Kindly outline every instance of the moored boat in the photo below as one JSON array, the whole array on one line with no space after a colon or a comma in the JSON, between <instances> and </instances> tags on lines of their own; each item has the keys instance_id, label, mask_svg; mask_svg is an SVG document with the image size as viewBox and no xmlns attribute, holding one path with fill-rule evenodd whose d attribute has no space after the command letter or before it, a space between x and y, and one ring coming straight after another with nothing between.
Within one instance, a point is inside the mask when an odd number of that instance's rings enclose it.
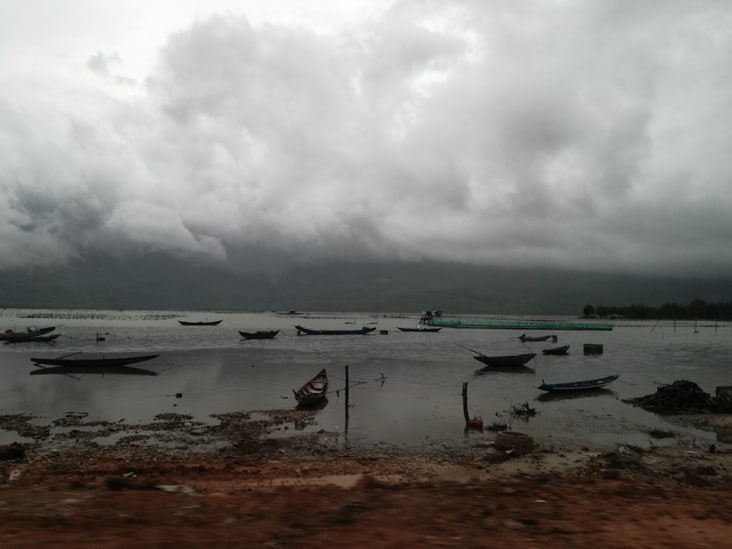
<instances>
[{"instance_id":1,"label":"moored boat","mask_svg":"<svg viewBox=\"0 0 732 549\"><path fill-rule=\"evenodd\" d=\"M99 368L123 366L146 361L157 358L160 354L144 355L107 357L105 356L100 357L78 358L79 352L73 354L55 358L38 358L32 357L30 360L37 366L56 366L91 368Z\"/></svg>"},{"instance_id":2,"label":"moored boat","mask_svg":"<svg viewBox=\"0 0 732 549\"><path fill-rule=\"evenodd\" d=\"M10 344L21 343L36 342L53 343L62 334L50 334L48 335L30 335L26 337L20 337L12 339L6 340L5 343L6 345Z\"/></svg>"},{"instance_id":3,"label":"moored boat","mask_svg":"<svg viewBox=\"0 0 732 549\"><path fill-rule=\"evenodd\" d=\"M243 339L250 340L273 339L279 332L279 330L260 330L255 332L251 332L239 331L239 333Z\"/></svg>"},{"instance_id":4,"label":"moored boat","mask_svg":"<svg viewBox=\"0 0 732 549\"><path fill-rule=\"evenodd\" d=\"M542 352L545 355L563 355L567 354L570 346L569 345L566 345L558 347L543 349Z\"/></svg>"},{"instance_id":5,"label":"moored boat","mask_svg":"<svg viewBox=\"0 0 732 549\"><path fill-rule=\"evenodd\" d=\"M220 324L223 320L207 321L188 321L178 320L179 324L183 326L216 326Z\"/></svg>"},{"instance_id":6,"label":"moored boat","mask_svg":"<svg viewBox=\"0 0 732 549\"><path fill-rule=\"evenodd\" d=\"M342 330L338 329L334 330L310 329L297 325L296 328L298 335L364 335L375 331L376 327L363 327L359 329Z\"/></svg>"},{"instance_id":7,"label":"moored boat","mask_svg":"<svg viewBox=\"0 0 732 549\"><path fill-rule=\"evenodd\" d=\"M433 333L441 331L441 327L423 327L419 326L421 327L411 328L397 327L399 331L406 332L418 332Z\"/></svg>"},{"instance_id":8,"label":"moored boat","mask_svg":"<svg viewBox=\"0 0 732 549\"><path fill-rule=\"evenodd\" d=\"M557 342L557 335L533 336L527 336L526 334L522 334L519 338L522 342L540 342L547 341L551 339L553 342Z\"/></svg>"},{"instance_id":9,"label":"moored boat","mask_svg":"<svg viewBox=\"0 0 732 549\"><path fill-rule=\"evenodd\" d=\"M26 340L45 335L55 330L55 326L50 326L42 328L30 327L23 331L16 331L9 329L2 333L0 333L0 341L11 341Z\"/></svg>"},{"instance_id":10,"label":"moored boat","mask_svg":"<svg viewBox=\"0 0 732 549\"><path fill-rule=\"evenodd\" d=\"M327 376L326 369L322 369L321 371L308 381L301 387L297 391L293 389L293 392L298 403L298 406L303 407L315 405L322 401L326 396L329 382Z\"/></svg>"},{"instance_id":11,"label":"moored boat","mask_svg":"<svg viewBox=\"0 0 732 549\"><path fill-rule=\"evenodd\" d=\"M619 374L615 374L604 377L577 381L557 383L547 383L542 380L542 384L536 387L547 392L572 392L587 391L602 388L618 379Z\"/></svg>"},{"instance_id":12,"label":"moored boat","mask_svg":"<svg viewBox=\"0 0 732 549\"><path fill-rule=\"evenodd\" d=\"M488 356L481 354L475 355L473 358L491 368L502 369L520 368L535 357L537 353L525 353L523 354L492 356Z\"/></svg>"},{"instance_id":13,"label":"moored boat","mask_svg":"<svg viewBox=\"0 0 732 549\"><path fill-rule=\"evenodd\" d=\"M86 374L103 374L130 375L155 376L160 375L154 371L136 367L123 365L113 366L85 366L63 366L41 367L39 369L31 371L29 375L50 375L54 374L61 375Z\"/></svg>"}]
</instances>

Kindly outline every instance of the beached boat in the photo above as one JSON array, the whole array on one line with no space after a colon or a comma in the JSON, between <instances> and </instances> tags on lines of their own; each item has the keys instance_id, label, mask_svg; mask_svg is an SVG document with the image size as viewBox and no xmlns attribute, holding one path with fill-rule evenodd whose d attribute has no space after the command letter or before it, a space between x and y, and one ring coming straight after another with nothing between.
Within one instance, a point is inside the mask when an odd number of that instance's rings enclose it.
<instances>
[{"instance_id":1,"label":"beached boat","mask_svg":"<svg viewBox=\"0 0 732 549\"><path fill-rule=\"evenodd\" d=\"M299 325L294 328L296 328L298 335L363 335L375 331L376 327L363 327L359 329L338 330L323 330L309 329Z\"/></svg>"},{"instance_id":2,"label":"beached boat","mask_svg":"<svg viewBox=\"0 0 732 549\"><path fill-rule=\"evenodd\" d=\"M552 348L543 349L542 352L545 355L563 355L567 354L570 346L568 345L561 346Z\"/></svg>"},{"instance_id":3,"label":"beached boat","mask_svg":"<svg viewBox=\"0 0 732 549\"><path fill-rule=\"evenodd\" d=\"M297 390L292 389L299 406L304 407L314 405L318 403L327 396L328 380L326 369L322 369L319 373Z\"/></svg>"},{"instance_id":4,"label":"beached boat","mask_svg":"<svg viewBox=\"0 0 732 549\"><path fill-rule=\"evenodd\" d=\"M7 341L26 340L30 338L42 336L55 330L55 326L41 328L29 327L23 331L16 331L9 329L2 333L0 333L0 341Z\"/></svg>"},{"instance_id":5,"label":"beached boat","mask_svg":"<svg viewBox=\"0 0 732 549\"><path fill-rule=\"evenodd\" d=\"M124 365L118 366L85 366L67 366L39 367L39 369L31 371L29 375L50 375L54 374L61 375L86 374L104 374L127 375L134 375L155 376L160 375L156 372L151 370Z\"/></svg>"},{"instance_id":6,"label":"beached boat","mask_svg":"<svg viewBox=\"0 0 732 549\"><path fill-rule=\"evenodd\" d=\"M438 332L442 329L439 327L420 327L422 326L414 328L409 328L397 327L399 331L406 332L420 332L433 333Z\"/></svg>"},{"instance_id":7,"label":"beached boat","mask_svg":"<svg viewBox=\"0 0 732 549\"><path fill-rule=\"evenodd\" d=\"M500 369L508 369L525 367L524 365L535 357L536 353L523 353L525 354L492 356L488 356L481 354L475 355L473 358L491 368Z\"/></svg>"},{"instance_id":8,"label":"beached boat","mask_svg":"<svg viewBox=\"0 0 732 549\"><path fill-rule=\"evenodd\" d=\"M61 334L50 334L48 335L29 335L25 337L20 337L12 339L6 340L5 344L25 343L32 342L38 342L51 343L55 341Z\"/></svg>"},{"instance_id":9,"label":"beached boat","mask_svg":"<svg viewBox=\"0 0 732 549\"><path fill-rule=\"evenodd\" d=\"M542 380L542 384L536 387L547 392L573 392L594 390L602 388L618 379L619 374L615 374L604 377L578 381L558 383L547 383Z\"/></svg>"},{"instance_id":10,"label":"beached boat","mask_svg":"<svg viewBox=\"0 0 732 549\"><path fill-rule=\"evenodd\" d=\"M216 326L222 322L222 320L210 321L186 321L178 320L179 324L183 326Z\"/></svg>"},{"instance_id":11,"label":"beached boat","mask_svg":"<svg viewBox=\"0 0 732 549\"><path fill-rule=\"evenodd\" d=\"M61 366L79 368L103 368L124 366L150 360L158 357L159 354L145 355L106 357L105 356L99 357L79 358L80 353L54 358L33 358L29 359L37 366Z\"/></svg>"},{"instance_id":12,"label":"beached boat","mask_svg":"<svg viewBox=\"0 0 732 549\"><path fill-rule=\"evenodd\" d=\"M279 330L269 330L265 331L261 329L260 331L252 332L239 331L239 333L244 339L249 340L273 339L279 332Z\"/></svg>"},{"instance_id":13,"label":"beached boat","mask_svg":"<svg viewBox=\"0 0 732 549\"><path fill-rule=\"evenodd\" d=\"M551 339L555 342L557 341L557 335L535 336L527 336L526 334L522 334L519 338L522 342L540 342L547 341Z\"/></svg>"}]
</instances>

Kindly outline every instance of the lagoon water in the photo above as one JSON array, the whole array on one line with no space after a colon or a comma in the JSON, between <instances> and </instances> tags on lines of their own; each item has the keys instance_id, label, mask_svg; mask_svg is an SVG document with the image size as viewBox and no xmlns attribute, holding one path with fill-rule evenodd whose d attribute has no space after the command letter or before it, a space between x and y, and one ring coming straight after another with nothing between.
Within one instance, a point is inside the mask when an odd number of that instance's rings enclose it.
<instances>
[{"instance_id":1,"label":"lagoon water","mask_svg":"<svg viewBox=\"0 0 732 549\"><path fill-rule=\"evenodd\" d=\"M1 346L0 353L4 382L0 388L0 415L27 413L47 423L70 412L89 414L86 419L148 424L159 413L189 414L197 421L215 423L214 413L295 408L292 392L325 366L331 379L328 406L317 412L315 429L335 432L352 447L380 445L454 447L466 444L461 392L463 382L468 382L469 414L482 416L487 425L498 421L546 442L570 439L593 445L624 443L648 446L650 429L673 431L677 438L654 440L655 445L683 442L714 443L716 434L679 426L665 418L625 403L620 400L654 393L659 385L685 378L713 395L717 385L732 385L732 324L684 324L622 321L609 332L557 331L558 343L521 343L520 331L443 328L439 333L406 333L396 327L415 327L419 314L323 313L298 314L221 312L42 310L0 310L0 329L55 325L62 336L52 345L37 342ZM160 353L160 358L138 365L160 373L157 377L121 375L29 375L34 368L29 357L54 357L78 352L103 355ZM621 376L601 394L546 400L536 384L601 377L615 372ZM476 373L481 366L464 347L490 354L537 352L532 371ZM296 336L295 324L324 329L346 329L368 325L378 329L367 336ZM275 340L243 341L237 332L263 329L281 329ZM526 402L538 412L527 421L511 418L508 410ZM182 327L177 320L223 319L219 326ZM351 390L348 429L345 422L345 365L349 368ZM543 356L543 347L570 344L568 356ZM603 344L604 354L584 356L583 343ZM0 431L0 443L25 440L14 432ZM528 335L544 335L551 332L532 332ZM483 435L471 433L472 440Z\"/></svg>"}]
</instances>

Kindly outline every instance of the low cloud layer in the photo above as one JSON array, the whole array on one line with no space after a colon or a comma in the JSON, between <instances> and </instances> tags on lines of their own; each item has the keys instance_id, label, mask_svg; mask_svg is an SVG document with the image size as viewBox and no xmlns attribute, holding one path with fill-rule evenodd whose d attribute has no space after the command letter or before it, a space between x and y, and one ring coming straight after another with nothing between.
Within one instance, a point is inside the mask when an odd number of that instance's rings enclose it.
<instances>
[{"instance_id":1,"label":"low cloud layer","mask_svg":"<svg viewBox=\"0 0 732 549\"><path fill-rule=\"evenodd\" d=\"M0 58L6 69L0 101L0 268L51 264L103 249L116 254L135 249L166 252L221 264L236 260L246 248L295 260L360 259L434 259L508 266L565 267L614 272L704 276L727 275L732 267L732 192L732 128L726 119L732 99L732 6L718 2L456 2L404 1L328 33L305 25L250 20L245 12L210 14L163 37L144 79L125 73L125 50L106 51L91 39L86 58L59 57L57 66L35 69Z\"/></svg>"}]
</instances>

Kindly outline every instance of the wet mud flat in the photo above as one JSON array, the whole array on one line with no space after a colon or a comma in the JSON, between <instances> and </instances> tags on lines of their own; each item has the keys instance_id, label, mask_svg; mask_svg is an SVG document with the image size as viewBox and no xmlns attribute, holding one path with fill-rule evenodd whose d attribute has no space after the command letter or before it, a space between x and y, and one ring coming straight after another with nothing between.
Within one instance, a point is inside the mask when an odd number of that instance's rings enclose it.
<instances>
[{"instance_id":1,"label":"wet mud flat","mask_svg":"<svg viewBox=\"0 0 732 549\"><path fill-rule=\"evenodd\" d=\"M0 416L0 428L16 430L31 441L0 447L0 539L8 547L30 547L49 542L72 546L146 546L173 543L186 547L226 543L237 546L301 547L332 546L494 546L511 543L558 544L568 547L603 546L689 547L707 544L725 545L732 534L732 507L726 503L732 480L732 452L723 443L707 449L690 446L640 448L620 445L610 448L563 446L540 440L527 452L499 452L492 444L494 433L481 433L470 446L451 449L350 448L334 443L336 434L314 430L314 413L295 409L223 414L207 426L181 414L161 414L147 425L88 421L84 414L68 414L44 424L26 415ZM730 415L704 414L679 417L697 426L728 424Z\"/></svg>"}]
</instances>

